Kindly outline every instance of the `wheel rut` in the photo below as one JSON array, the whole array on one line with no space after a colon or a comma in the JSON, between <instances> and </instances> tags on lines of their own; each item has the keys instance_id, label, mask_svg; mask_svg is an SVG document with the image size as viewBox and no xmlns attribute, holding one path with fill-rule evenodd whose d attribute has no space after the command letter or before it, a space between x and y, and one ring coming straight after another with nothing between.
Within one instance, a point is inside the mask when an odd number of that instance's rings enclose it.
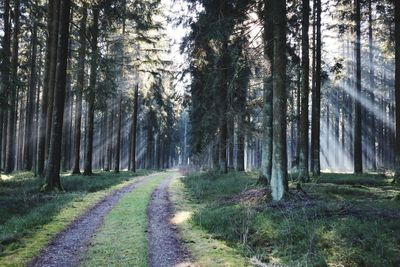
<instances>
[{"instance_id":1,"label":"wheel rut","mask_svg":"<svg viewBox=\"0 0 400 267\"><path fill-rule=\"evenodd\" d=\"M149 267L168 267L177 266L181 267L190 266L197 266L191 262L191 256L188 250L182 244L176 226L171 223L171 219L173 215L174 209L172 203L170 202L168 188L173 177L169 177L162 182L152 194L151 201L148 210L148 227Z\"/></svg>"},{"instance_id":2,"label":"wheel rut","mask_svg":"<svg viewBox=\"0 0 400 267\"><path fill-rule=\"evenodd\" d=\"M111 193L74 221L64 230L55 236L46 248L43 249L39 255L28 264L29 267L50 267L79 266L82 257L86 251L95 232L102 225L104 218L118 202L122 197L131 192L157 174L150 175L138 178L133 182Z\"/></svg>"}]
</instances>

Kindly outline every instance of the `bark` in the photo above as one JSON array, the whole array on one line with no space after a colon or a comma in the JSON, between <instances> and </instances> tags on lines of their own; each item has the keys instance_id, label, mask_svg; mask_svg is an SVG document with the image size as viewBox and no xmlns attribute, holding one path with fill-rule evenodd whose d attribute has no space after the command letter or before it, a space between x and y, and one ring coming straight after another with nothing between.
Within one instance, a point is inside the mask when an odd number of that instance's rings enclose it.
<instances>
[{"instance_id":1,"label":"bark","mask_svg":"<svg viewBox=\"0 0 400 267\"><path fill-rule=\"evenodd\" d=\"M354 137L354 152L353 156L354 168L354 173L358 174L362 173L363 169L362 154L362 125L361 106L360 102L361 96L361 7L360 0L354 0L355 10L356 37L355 44L356 66L356 96L354 100L354 123L353 127Z\"/></svg>"},{"instance_id":2,"label":"bark","mask_svg":"<svg viewBox=\"0 0 400 267\"><path fill-rule=\"evenodd\" d=\"M19 45L20 18L20 0L14 0L13 21L14 26L13 35L12 48L11 71L10 98L8 114L7 140L6 155L6 159L5 172L10 173L14 170L15 166L15 157L16 153L15 149L16 125L16 102L18 86L18 67Z\"/></svg>"},{"instance_id":3,"label":"bark","mask_svg":"<svg viewBox=\"0 0 400 267\"><path fill-rule=\"evenodd\" d=\"M137 130L138 110L138 105L139 89L139 85L136 85L135 89L134 98L134 108L132 116L132 124L131 149L131 161L130 165L131 171L136 172L136 146Z\"/></svg>"},{"instance_id":4,"label":"bark","mask_svg":"<svg viewBox=\"0 0 400 267\"><path fill-rule=\"evenodd\" d=\"M228 58L228 41L227 37L224 37L222 48L222 57L220 66L222 71L219 93L219 171L226 173L228 172L227 152L228 138L227 113L228 83L227 79L228 75L227 74L228 68L227 64Z\"/></svg>"},{"instance_id":5,"label":"bark","mask_svg":"<svg viewBox=\"0 0 400 267\"><path fill-rule=\"evenodd\" d=\"M58 8L61 0L55 0L53 15L51 22L52 23L51 27L50 38L51 41L50 46L50 61L48 81L48 102L47 111L46 140L46 144L45 155L48 155L50 142L50 137L52 125L53 113L53 107L52 103L54 103L54 93L56 81L57 56L58 49L59 23L60 10Z\"/></svg>"},{"instance_id":6,"label":"bark","mask_svg":"<svg viewBox=\"0 0 400 267\"><path fill-rule=\"evenodd\" d=\"M3 153L6 149L6 145L2 143L6 138L6 134L5 132L7 128L2 126L6 125L7 118L6 108L5 110L7 96L10 88L10 76L9 78L10 71L11 39L11 34L10 11L10 0L4 0L3 6L4 10L3 16L4 28L4 34L2 40L2 48L1 53L2 60L1 69L1 82L2 84L0 94L0 142L0 170L2 169L1 166L5 167L2 161L6 158L3 157Z\"/></svg>"},{"instance_id":7,"label":"bark","mask_svg":"<svg viewBox=\"0 0 400 267\"><path fill-rule=\"evenodd\" d=\"M265 1L264 20L264 58L268 61L270 65L270 69L268 74L264 79L263 84L264 88L263 95L263 119L262 152L261 168L260 179L268 183L271 181L272 164L273 136L273 126L272 128L273 120L273 83L272 79L273 73L273 53L274 53L272 44L274 40L273 32L274 26L272 16L273 12L272 7L272 2L268 0Z\"/></svg>"},{"instance_id":8,"label":"bark","mask_svg":"<svg viewBox=\"0 0 400 267\"><path fill-rule=\"evenodd\" d=\"M299 176L300 180L305 181L309 181L308 164L308 153L309 142L308 138L309 126L309 114L308 110L309 106L309 64L309 21L310 5L309 0L303 0L302 5L303 12L302 23L302 83L300 95L301 95L301 107L300 120L299 161Z\"/></svg>"},{"instance_id":9,"label":"bark","mask_svg":"<svg viewBox=\"0 0 400 267\"><path fill-rule=\"evenodd\" d=\"M66 101L64 116L63 130L62 151L62 170L66 172L69 168L70 151L71 143L70 144L72 117L73 99L71 75L71 67L67 70ZM68 63L69 67L71 65L72 55L72 40L69 40L69 44ZM71 8L70 15L70 21L73 22L73 11ZM71 28L70 33L72 29L72 22L70 26Z\"/></svg>"},{"instance_id":10,"label":"bark","mask_svg":"<svg viewBox=\"0 0 400 267\"><path fill-rule=\"evenodd\" d=\"M31 39L32 50L31 54L30 75L29 94L25 117L26 117L25 124L25 134L24 138L25 142L24 157L24 169L28 171L32 169L33 159L32 161L34 147L35 143L33 142L32 135L34 131L33 127L34 113L35 98L36 82L36 65L37 43L37 23L35 21L34 24Z\"/></svg>"},{"instance_id":11,"label":"bark","mask_svg":"<svg viewBox=\"0 0 400 267\"><path fill-rule=\"evenodd\" d=\"M370 75L370 95L371 103L375 104L375 92L374 94L375 86L375 71L373 63L374 59L373 38L373 19L372 0L369 0L369 26L368 30L369 34L369 53ZM376 141L376 132L375 117L374 112L370 112L370 132L371 154L371 161L372 167L371 165L372 170L376 170L377 166L377 162L376 147L375 145Z\"/></svg>"},{"instance_id":12,"label":"bark","mask_svg":"<svg viewBox=\"0 0 400 267\"><path fill-rule=\"evenodd\" d=\"M395 90L396 112L395 110L396 116L396 139L395 171L395 178L397 182L400 182L400 2L395 0L395 56Z\"/></svg>"},{"instance_id":13,"label":"bark","mask_svg":"<svg viewBox=\"0 0 400 267\"><path fill-rule=\"evenodd\" d=\"M62 189L60 178L61 152L63 117L66 86L66 82L68 51L69 30L70 10L71 0L63 0L60 4L60 14L59 18L60 32L57 50L57 59L56 80L54 94L53 113L48 162L46 169L46 183L45 190Z\"/></svg>"},{"instance_id":14,"label":"bark","mask_svg":"<svg viewBox=\"0 0 400 267\"><path fill-rule=\"evenodd\" d=\"M92 175L93 147L94 121L95 97L96 84L97 76L98 52L98 43L99 21L99 9L96 5L93 10L93 17L92 34L91 47L92 53L91 58L91 62L90 81L88 97L88 126L87 133L86 154L84 168L84 175Z\"/></svg>"},{"instance_id":15,"label":"bark","mask_svg":"<svg viewBox=\"0 0 400 267\"><path fill-rule=\"evenodd\" d=\"M118 110L117 129L117 136L116 145L115 162L114 171L115 173L119 173L120 168L120 164L121 138L122 117L122 98L120 95L118 102Z\"/></svg>"},{"instance_id":16,"label":"bark","mask_svg":"<svg viewBox=\"0 0 400 267\"><path fill-rule=\"evenodd\" d=\"M273 96L273 147L271 181L271 186L272 196L275 201L281 200L288 189L287 168L287 155L286 132L286 125L287 121L286 114L287 113L286 108L286 0L273 0L274 12L273 11L274 29L274 43Z\"/></svg>"},{"instance_id":17,"label":"bark","mask_svg":"<svg viewBox=\"0 0 400 267\"><path fill-rule=\"evenodd\" d=\"M47 130L46 132L48 114L47 114L49 103L48 101L49 89L50 69L51 65L52 46L53 42L52 38L54 37L53 33L53 20L55 19L54 12L54 7L57 1L48 1L47 27L47 31L48 37L46 43L45 68L41 106L40 122L39 133L39 138L37 158L37 169L38 175L42 177L44 175L44 171L46 154L46 140Z\"/></svg>"},{"instance_id":18,"label":"bark","mask_svg":"<svg viewBox=\"0 0 400 267\"><path fill-rule=\"evenodd\" d=\"M316 0L316 32L315 59L315 85L313 94L312 113L312 122L311 139L313 143L312 146L312 153L311 157L312 163L312 172L314 176L320 176L320 122L321 100L321 37L321 0Z\"/></svg>"},{"instance_id":19,"label":"bark","mask_svg":"<svg viewBox=\"0 0 400 267\"><path fill-rule=\"evenodd\" d=\"M82 18L80 22L79 41L80 45L78 55L77 78L77 86L75 110L75 121L74 144L74 165L72 173L75 174L80 174L80 158L81 136L82 112L82 97L84 88L85 78L85 67L86 45L86 40L85 36L86 32L87 16L87 4L84 4L82 12Z\"/></svg>"}]
</instances>

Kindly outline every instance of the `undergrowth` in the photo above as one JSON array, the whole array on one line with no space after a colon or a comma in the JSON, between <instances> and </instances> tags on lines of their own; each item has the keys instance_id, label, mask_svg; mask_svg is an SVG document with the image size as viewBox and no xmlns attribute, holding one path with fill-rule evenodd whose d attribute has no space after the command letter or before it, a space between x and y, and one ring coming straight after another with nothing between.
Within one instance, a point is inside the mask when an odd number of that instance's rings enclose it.
<instances>
[{"instance_id":1,"label":"undergrowth","mask_svg":"<svg viewBox=\"0 0 400 267\"><path fill-rule=\"evenodd\" d=\"M25 261L34 256L51 237L51 235L60 231L72 220L86 209L106 195L109 191L139 175L144 175L150 173L146 171L140 171L135 174L128 172L123 172L116 174L109 172L100 172L91 177L83 176L73 176L65 174L61 178L65 192L41 192L40 188L43 183L42 179L33 177L33 174L29 172L18 172L8 177L2 176L4 180L0 180L0 265L7 264L23 265Z\"/></svg>"},{"instance_id":2,"label":"undergrowth","mask_svg":"<svg viewBox=\"0 0 400 267\"><path fill-rule=\"evenodd\" d=\"M222 175L203 173L190 175L182 180L192 202L205 203L204 208L196 211L192 218L194 224L208 231L215 237L226 241L232 246L238 248L246 257L259 259L263 262L277 263L292 266L400 266L400 202L398 198L400 187L391 185L389 179L376 175L359 176L334 174L323 174L318 180L301 185L308 197L303 200L291 199L278 203L271 202L269 198L254 202L226 201L249 189L257 189L257 174L233 173Z\"/></svg>"}]
</instances>

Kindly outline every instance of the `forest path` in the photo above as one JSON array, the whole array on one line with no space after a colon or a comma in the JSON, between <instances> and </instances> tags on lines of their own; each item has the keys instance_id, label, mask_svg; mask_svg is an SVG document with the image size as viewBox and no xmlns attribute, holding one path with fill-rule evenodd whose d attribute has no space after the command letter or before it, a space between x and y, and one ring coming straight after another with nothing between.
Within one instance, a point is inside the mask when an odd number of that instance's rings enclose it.
<instances>
[{"instance_id":1,"label":"forest path","mask_svg":"<svg viewBox=\"0 0 400 267\"><path fill-rule=\"evenodd\" d=\"M177 231L176 226L171 223L171 220L173 216L174 208L169 198L169 185L171 181L176 176L170 176L162 182L152 194L150 204L148 208L148 235L149 267L168 267L177 266L181 267L190 266L197 266L191 262L191 257L188 250L181 244L178 231Z\"/></svg>"},{"instance_id":2,"label":"forest path","mask_svg":"<svg viewBox=\"0 0 400 267\"><path fill-rule=\"evenodd\" d=\"M105 216L112 210L122 197L131 192L158 174L158 173L147 176L139 177L129 184L115 191L106 197L77 219L72 222L65 230L55 236L48 246L44 249L42 251L39 256L29 263L28 266L48 267L55 266L59 267L64 266L78 266L82 255L85 253L89 245L93 235L102 224Z\"/></svg>"}]
</instances>

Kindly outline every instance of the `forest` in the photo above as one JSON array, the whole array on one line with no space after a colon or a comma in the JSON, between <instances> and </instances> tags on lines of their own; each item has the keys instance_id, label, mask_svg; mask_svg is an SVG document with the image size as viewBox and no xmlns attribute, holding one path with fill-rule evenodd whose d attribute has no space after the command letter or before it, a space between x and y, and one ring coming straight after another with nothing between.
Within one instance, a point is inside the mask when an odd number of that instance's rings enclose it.
<instances>
[{"instance_id":1,"label":"forest","mask_svg":"<svg viewBox=\"0 0 400 267\"><path fill-rule=\"evenodd\" d=\"M393 266L400 266L400 0L0 0L0 266Z\"/></svg>"}]
</instances>

